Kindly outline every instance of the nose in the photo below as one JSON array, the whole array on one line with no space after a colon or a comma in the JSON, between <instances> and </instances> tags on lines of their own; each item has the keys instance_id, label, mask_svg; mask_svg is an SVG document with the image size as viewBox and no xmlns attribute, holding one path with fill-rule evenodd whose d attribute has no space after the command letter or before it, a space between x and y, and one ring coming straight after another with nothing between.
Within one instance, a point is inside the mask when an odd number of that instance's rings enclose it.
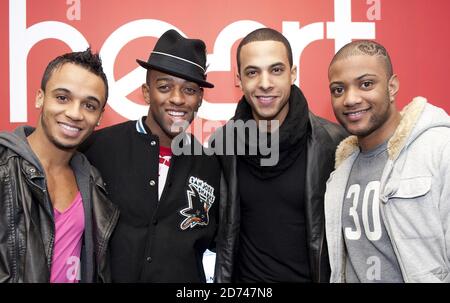
<instances>
[{"instance_id":1,"label":"nose","mask_svg":"<svg viewBox=\"0 0 450 303\"><path fill-rule=\"evenodd\" d=\"M82 120L83 118L81 107L81 102L79 102L73 101L75 102L71 102L67 105L65 113L66 116L73 120Z\"/></svg>"},{"instance_id":2,"label":"nose","mask_svg":"<svg viewBox=\"0 0 450 303\"><path fill-rule=\"evenodd\" d=\"M346 93L344 97L344 106L348 107L352 107L362 102L362 98L361 96L356 89L350 88L349 88Z\"/></svg>"},{"instance_id":3,"label":"nose","mask_svg":"<svg viewBox=\"0 0 450 303\"><path fill-rule=\"evenodd\" d=\"M268 72L262 72L259 78L259 87L263 90L270 90L273 86L271 79L271 78Z\"/></svg>"},{"instance_id":4,"label":"nose","mask_svg":"<svg viewBox=\"0 0 450 303\"><path fill-rule=\"evenodd\" d=\"M175 105L181 105L185 103L185 102L183 94L180 89L176 88L178 89L173 89L170 96L169 102Z\"/></svg>"}]
</instances>

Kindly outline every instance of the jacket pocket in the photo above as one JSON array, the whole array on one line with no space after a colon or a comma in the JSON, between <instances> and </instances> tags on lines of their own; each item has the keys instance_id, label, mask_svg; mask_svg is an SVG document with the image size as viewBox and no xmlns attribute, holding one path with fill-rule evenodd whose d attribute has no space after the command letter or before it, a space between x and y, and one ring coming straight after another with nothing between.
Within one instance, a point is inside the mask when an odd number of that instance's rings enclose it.
<instances>
[{"instance_id":1,"label":"jacket pocket","mask_svg":"<svg viewBox=\"0 0 450 303\"><path fill-rule=\"evenodd\" d=\"M394 181L388 183L385 188L385 197L389 199L412 199L416 200L421 197L426 195L430 191L431 187L431 176L418 176L416 177L404 178Z\"/></svg>"},{"instance_id":2,"label":"jacket pocket","mask_svg":"<svg viewBox=\"0 0 450 303\"><path fill-rule=\"evenodd\" d=\"M384 194L380 197L386 204L386 213L390 225L396 235L401 238L411 239L443 237L440 221L439 209L434 206L431 194L431 176L418 176L390 181L385 187Z\"/></svg>"}]
</instances>

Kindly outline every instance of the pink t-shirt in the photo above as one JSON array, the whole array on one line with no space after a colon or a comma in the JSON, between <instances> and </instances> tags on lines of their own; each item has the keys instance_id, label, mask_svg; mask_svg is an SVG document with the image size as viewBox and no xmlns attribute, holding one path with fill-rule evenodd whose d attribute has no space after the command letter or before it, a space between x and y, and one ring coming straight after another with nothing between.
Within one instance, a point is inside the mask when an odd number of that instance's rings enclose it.
<instances>
[{"instance_id":1,"label":"pink t-shirt","mask_svg":"<svg viewBox=\"0 0 450 303\"><path fill-rule=\"evenodd\" d=\"M54 209L55 231L55 239L52 263L50 282L53 283L77 283L80 279L80 259L82 242L82 238L85 226L84 209L80 192L78 192L74 200L69 207L69 208L62 212Z\"/></svg>"}]
</instances>

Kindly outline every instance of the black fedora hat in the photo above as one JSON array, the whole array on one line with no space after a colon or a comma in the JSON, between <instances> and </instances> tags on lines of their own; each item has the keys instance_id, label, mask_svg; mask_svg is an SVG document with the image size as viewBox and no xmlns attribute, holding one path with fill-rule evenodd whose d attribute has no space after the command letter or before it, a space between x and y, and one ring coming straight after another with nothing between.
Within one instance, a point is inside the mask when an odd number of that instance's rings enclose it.
<instances>
[{"instance_id":1,"label":"black fedora hat","mask_svg":"<svg viewBox=\"0 0 450 303\"><path fill-rule=\"evenodd\" d=\"M172 29L164 33L158 40L147 62L137 59L136 61L143 67L147 69L153 69L178 77L197 83L199 86L211 88L215 86L206 81L206 47L204 41L197 39L188 39L183 37L176 31Z\"/></svg>"}]
</instances>

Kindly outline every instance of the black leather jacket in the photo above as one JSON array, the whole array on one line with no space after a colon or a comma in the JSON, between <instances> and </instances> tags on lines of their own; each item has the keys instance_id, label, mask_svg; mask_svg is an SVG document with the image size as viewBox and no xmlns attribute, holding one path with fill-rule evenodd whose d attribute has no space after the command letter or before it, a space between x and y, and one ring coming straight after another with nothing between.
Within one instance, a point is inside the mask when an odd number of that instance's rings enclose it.
<instances>
[{"instance_id":1,"label":"black leather jacket","mask_svg":"<svg viewBox=\"0 0 450 303\"><path fill-rule=\"evenodd\" d=\"M309 117L311 129L307 143L307 160L305 192L305 206L307 237L307 243L312 280L316 282L329 282L330 270L325 235L324 212L324 195L328 178L334 167L336 147L348 134L338 125L309 113ZM221 201L228 201L221 204L220 212L224 223L220 227L217 244L215 275L215 282L234 282L234 268L240 224L240 200L239 196L236 166L236 156L221 156L221 161L227 185L226 191L221 193Z\"/></svg>"},{"instance_id":2,"label":"black leather jacket","mask_svg":"<svg viewBox=\"0 0 450 303\"><path fill-rule=\"evenodd\" d=\"M19 128L14 134L6 133L0 133L0 282L49 282L55 234L53 210L46 187L45 176L39 162L30 149L24 137L34 130L30 128ZM110 273L107 255L107 246L110 236L118 218L119 213L116 207L107 199L103 186L103 182L98 172L88 162L82 154L76 153L70 163L74 171L83 200L85 219L85 227L81 257L81 282L110 282Z\"/></svg>"}]
</instances>

